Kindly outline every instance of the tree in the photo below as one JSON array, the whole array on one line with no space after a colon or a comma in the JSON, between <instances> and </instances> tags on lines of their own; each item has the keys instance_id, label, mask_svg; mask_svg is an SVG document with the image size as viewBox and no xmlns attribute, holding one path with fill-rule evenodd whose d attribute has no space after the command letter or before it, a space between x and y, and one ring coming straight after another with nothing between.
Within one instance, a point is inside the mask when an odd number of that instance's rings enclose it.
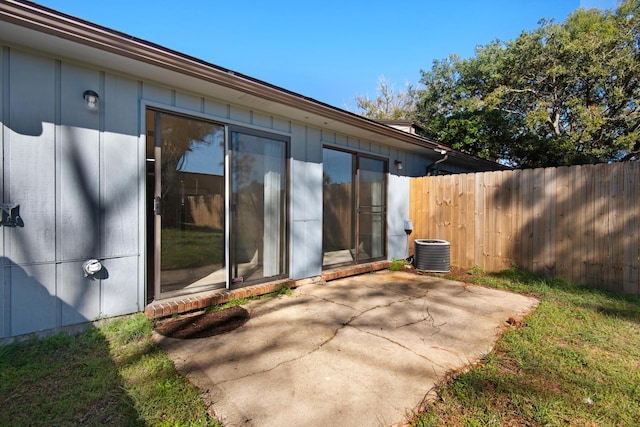
<instances>
[{"instance_id":1,"label":"tree","mask_svg":"<svg viewBox=\"0 0 640 427\"><path fill-rule=\"evenodd\" d=\"M626 0L614 11L578 9L561 24L542 20L538 29L523 32L515 40L506 42L496 41L477 48L474 57L463 60L455 56L434 61L431 70L422 72L423 89L416 92L417 105L414 117L423 123L428 134L446 144L485 158L501 159L514 165L527 167L593 163L620 160L638 159L640 155L640 5L634 0Z\"/></svg>"},{"instance_id":2,"label":"tree","mask_svg":"<svg viewBox=\"0 0 640 427\"><path fill-rule=\"evenodd\" d=\"M391 119L395 120L404 119L408 120L412 118L415 109L414 90L412 86L408 83L406 91L401 91L396 93L394 85L386 80L385 76L381 76L378 81L377 96L373 100L366 96L355 96L356 106L356 111L361 114L372 119Z\"/></svg>"}]
</instances>

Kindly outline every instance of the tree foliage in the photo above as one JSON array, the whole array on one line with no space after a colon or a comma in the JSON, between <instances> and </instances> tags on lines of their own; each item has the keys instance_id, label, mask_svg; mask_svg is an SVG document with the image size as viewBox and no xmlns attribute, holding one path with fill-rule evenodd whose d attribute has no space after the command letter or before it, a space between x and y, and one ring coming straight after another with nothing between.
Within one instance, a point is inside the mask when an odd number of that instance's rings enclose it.
<instances>
[{"instance_id":1,"label":"tree foliage","mask_svg":"<svg viewBox=\"0 0 640 427\"><path fill-rule=\"evenodd\" d=\"M368 97L359 95L355 97L356 105L356 111L365 116L374 119L384 119L399 120L412 118L415 110L414 91L413 87L409 84L407 84L406 90L397 92L394 85L388 81L383 75L378 80L377 96L373 99Z\"/></svg>"},{"instance_id":2,"label":"tree foliage","mask_svg":"<svg viewBox=\"0 0 640 427\"><path fill-rule=\"evenodd\" d=\"M474 57L464 60L454 55L434 62L430 70L422 72L421 89L413 93L417 103L415 111L410 112L412 118L422 122L428 135L456 148L485 158L500 159L514 165L528 167L592 163L640 158L640 6L636 0L624 0L615 11L577 9L561 24L543 20L535 30L522 32L515 40L504 42L498 40L477 48Z\"/></svg>"}]
</instances>

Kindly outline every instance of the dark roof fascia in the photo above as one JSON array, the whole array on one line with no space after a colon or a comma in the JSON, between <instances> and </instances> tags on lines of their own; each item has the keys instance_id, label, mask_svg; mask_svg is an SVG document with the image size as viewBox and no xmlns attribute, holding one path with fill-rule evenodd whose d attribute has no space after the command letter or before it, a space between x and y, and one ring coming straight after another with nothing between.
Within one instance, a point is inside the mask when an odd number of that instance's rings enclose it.
<instances>
[{"instance_id":1,"label":"dark roof fascia","mask_svg":"<svg viewBox=\"0 0 640 427\"><path fill-rule=\"evenodd\" d=\"M234 71L136 37L65 14L35 3L23 0L5 0L0 3L0 19L27 28L88 46L124 57L173 71L294 108L299 109L353 126L365 129L390 138L416 146L438 150L448 150L450 157L459 158L462 162L490 169L507 169L502 165L457 151L428 139L401 131L367 118Z\"/></svg>"},{"instance_id":2,"label":"dark roof fascia","mask_svg":"<svg viewBox=\"0 0 640 427\"><path fill-rule=\"evenodd\" d=\"M388 119L376 119L377 122L387 125L406 125L415 127L424 130L424 126L420 123L416 121L412 120L389 119Z\"/></svg>"}]
</instances>

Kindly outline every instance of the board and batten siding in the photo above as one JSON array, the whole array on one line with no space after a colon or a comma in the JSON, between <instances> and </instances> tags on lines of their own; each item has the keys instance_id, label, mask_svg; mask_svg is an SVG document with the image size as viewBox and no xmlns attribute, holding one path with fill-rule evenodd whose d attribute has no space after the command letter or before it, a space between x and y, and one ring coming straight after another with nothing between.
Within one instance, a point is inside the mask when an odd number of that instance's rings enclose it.
<instances>
[{"instance_id":1,"label":"board and batten siding","mask_svg":"<svg viewBox=\"0 0 640 427\"><path fill-rule=\"evenodd\" d=\"M329 140L336 145L389 158L390 170L396 157L405 163L404 176L392 176L389 182L389 208L388 245L390 258L403 258L406 250L406 238L399 228L408 215L409 175L424 170L428 161L410 153L397 152L371 142L359 140L262 112L248 109L174 89L170 86L64 60L17 47L1 45L0 101L2 168L0 175L1 202L19 204L24 227L0 227L0 338L75 325L96 319L142 311L145 305L146 257L145 239L146 233L144 109L147 105L227 123L288 135L291 139L290 150L289 272L292 279L320 276L322 269L322 148ZM93 258L101 260L105 271L98 277L83 277L82 262ZM88 88L100 94L100 109L96 113L86 110L82 94Z\"/></svg>"},{"instance_id":2,"label":"board and batten siding","mask_svg":"<svg viewBox=\"0 0 640 427\"><path fill-rule=\"evenodd\" d=\"M82 323L103 316L113 316L141 310L143 302L138 271L140 267L139 212L140 194L138 161L137 84L107 73L5 46L2 50L2 125L2 203L20 204L20 215L24 223L22 227L0 227L3 243L0 266L3 275L0 284L0 338ZM117 100L117 106L92 113L85 108L81 93L88 88L98 91L103 99ZM84 278L81 264L92 257L101 259L105 268L99 277ZM122 116L133 109L134 115L127 119Z\"/></svg>"}]
</instances>

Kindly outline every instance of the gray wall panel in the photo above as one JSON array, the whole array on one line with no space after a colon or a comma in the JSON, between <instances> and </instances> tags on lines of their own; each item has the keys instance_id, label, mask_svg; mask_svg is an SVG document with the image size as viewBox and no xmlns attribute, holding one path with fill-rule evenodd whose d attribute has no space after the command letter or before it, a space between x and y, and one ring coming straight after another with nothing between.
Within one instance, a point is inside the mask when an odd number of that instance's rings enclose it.
<instances>
[{"instance_id":1,"label":"gray wall panel","mask_svg":"<svg viewBox=\"0 0 640 427\"><path fill-rule=\"evenodd\" d=\"M61 260L83 259L99 257L101 237L100 232L99 167L99 134L97 130L77 128L61 127L60 132L59 180L58 185L58 201L60 208L60 215L57 219L58 254L56 259Z\"/></svg>"},{"instance_id":2,"label":"gray wall panel","mask_svg":"<svg viewBox=\"0 0 640 427\"><path fill-rule=\"evenodd\" d=\"M341 147L347 148L358 149L359 145L357 144L357 140L353 139L354 138L350 139L346 136L342 134L335 134L335 143Z\"/></svg>"},{"instance_id":3,"label":"gray wall panel","mask_svg":"<svg viewBox=\"0 0 640 427\"><path fill-rule=\"evenodd\" d=\"M322 147L318 131L312 129L294 126L292 138L291 186L292 196L292 220L322 220L322 178L323 170L321 160Z\"/></svg>"},{"instance_id":4,"label":"gray wall panel","mask_svg":"<svg viewBox=\"0 0 640 427\"><path fill-rule=\"evenodd\" d=\"M125 257L123 258L108 259L103 261L103 265L108 273L108 278L101 280L101 315L109 317L132 313L142 310L143 306L138 306L138 294L139 290L136 281L139 257Z\"/></svg>"},{"instance_id":5,"label":"gray wall panel","mask_svg":"<svg viewBox=\"0 0 640 427\"><path fill-rule=\"evenodd\" d=\"M10 130L5 134L4 149L4 203L20 203L20 213L24 223L24 228L5 229L5 254L13 263L24 263L53 261L55 254L55 122L56 66L55 61L12 50L8 67L11 80L8 106L11 110L3 116L9 120L5 124Z\"/></svg>"},{"instance_id":6,"label":"gray wall panel","mask_svg":"<svg viewBox=\"0 0 640 427\"><path fill-rule=\"evenodd\" d=\"M187 94L180 92L176 92L175 97L175 106L182 109L185 109L197 112L202 112L202 98L198 96L191 94Z\"/></svg>"},{"instance_id":7,"label":"gray wall panel","mask_svg":"<svg viewBox=\"0 0 640 427\"><path fill-rule=\"evenodd\" d=\"M11 283L11 336L19 335L41 330L49 329L59 326L59 302L55 295L55 264L50 264L40 265L20 266L14 265L10 268L9 279Z\"/></svg>"},{"instance_id":8,"label":"gray wall panel","mask_svg":"<svg viewBox=\"0 0 640 427\"><path fill-rule=\"evenodd\" d=\"M138 82L134 80L108 73L105 76L104 94L100 94L102 101L102 106L104 117L104 129L107 134L118 134L138 136L140 130L138 124L139 121Z\"/></svg>"},{"instance_id":9,"label":"gray wall panel","mask_svg":"<svg viewBox=\"0 0 640 427\"><path fill-rule=\"evenodd\" d=\"M273 127L275 130L287 132L291 132L292 130L292 125L291 121L283 118L275 117L273 119Z\"/></svg>"},{"instance_id":10,"label":"gray wall panel","mask_svg":"<svg viewBox=\"0 0 640 427\"><path fill-rule=\"evenodd\" d=\"M292 160L291 188L292 194L291 205L292 209L291 246L290 256L291 262L291 277L296 279L320 275L322 267L322 154L321 131L317 129L293 124L292 129L292 146L291 150Z\"/></svg>"},{"instance_id":11,"label":"gray wall panel","mask_svg":"<svg viewBox=\"0 0 640 427\"><path fill-rule=\"evenodd\" d=\"M229 111L231 120L243 123L249 124L251 123L252 115L251 111L246 109L231 105Z\"/></svg>"},{"instance_id":12,"label":"gray wall panel","mask_svg":"<svg viewBox=\"0 0 640 427\"><path fill-rule=\"evenodd\" d=\"M292 160L292 175L291 179L292 195L292 216L293 220L322 219L322 164L312 164L297 160Z\"/></svg>"},{"instance_id":13,"label":"gray wall panel","mask_svg":"<svg viewBox=\"0 0 640 427\"><path fill-rule=\"evenodd\" d=\"M100 111L91 111L87 109L83 94L87 90L91 90L96 92L102 96L101 100L104 105L104 95L101 91L100 82L100 73L95 70L91 70L70 64L62 63L60 73L61 84L60 99L60 117L62 126L69 126L95 130L99 129L100 119Z\"/></svg>"},{"instance_id":14,"label":"gray wall panel","mask_svg":"<svg viewBox=\"0 0 640 427\"><path fill-rule=\"evenodd\" d=\"M9 93L10 82L6 67L8 67L9 48L0 45L0 203L5 203L4 196L4 176L6 169L4 163L4 146L5 134L9 130L5 128L4 123L8 123L8 108L5 107L9 100L9 96L4 96ZM4 244L4 227L0 227L0 259L5 255ZM0 326L0 337L5 329ZM4 263L0 260L0 270ZM0 301L0 311L3 304Z\"/></svg>"},{"instance_id":15,"label":"gray wall panel","mask_svg":"<svg viewBox=\"0 0 640 427\"><path fill-rule=\"evenodd\" d=\"M366 151L366 148L361 146L361 140L351 137L345 137L344 139L339 137L338 141L345 141L346 141L346 145L345 143L344 146L349 148L350 149L362 151ZM343 144L340 142L340 146L341 145Z\"/></svg>"},{"instance_id":16,"label":"gray wall panel","mask_svg":"<svg viewBox=\"0 0 640 427\"><path fill-rule=\"evenodd\" d=\"M153 84L144 81L142 89L142 96L145 100L157 102L162 103L168 105L172 105L173 99L173 93L170 89Z\"/></svg>"},{"instance_id":17,"label":"gray wall panel","mask_svg":"<svg viewBox=\"0 0 640 427\"><path fill-rule=\"evenodd\" d=\"M98 257L100 249L100 208L99 177L100 139L100 111L88 111L82 95L85 90L100 92L100 74L96 71L88 70L72 65L62 64L61 71L60 114L61 125L59 129L58 152L58 188L57 195L60 215L57 219L57 261L63 260Z\"/></svg>"},{"instance_id":18,"label":"gray wall panel","mask_svg":"<svg viewBox=\"0 0 640 427\"><path fill-rule=\"evenodd\" d=\"M291 262L291 278L298 279L317 276L321 274L322 268L322 222L319 220L293 220L291 233L292 239Z\"/></svg>"},{"instance_id":19,"label":"gray wall panel","mask_svg":"<svg viewBox=\"0 0 640 427\"><path fill-rule=\"evenodd\" d=\"M5 281L5 270L9 271L9 267L4 267L4 258L0 256L0 338L2 338L10 336L9 324L10 320L10 287L11 282L8 280Z\"/></svg>"},{"instance_id":20,"label":"gray wall panel","mask_svg":"<svg viewBox=\"0 0 640 427\"><path fill-rule=\"evenodd\" d=\"M266 129L273 129L273 121L272 116L265 114L257 112L253 112L252 117L252 124L262 127Z\"/></svg>"},{"instance_id":21,"label":"gray wall panel","mask_svg":"<svg viewBox=\"0 0 640 427\"><path fill-rule=\"evenodd\" d=\"M336 134L333 132L329 131L325 129L321 129L321 140L324 144L324 142L331 144L336 144Z\"/></svg>"},{"instance_id":22,"label":"gray wall panel","mask_svg":"<svg viewBox=\"0 0 640 427\"><path fill-rule=\"evenodd\" d=\"M102 255L107 257L134 254L139 253L139 228L145 226L144 222L138 225L139 205L145 195L140 193L138 179L144 180L144 175L139 174L139 164L143 161L139 156L141 142L138 137L139 126L137 82L107 75L105 81L106 98L104 108L105 132L102 139L102 148L100 166L100 181L103 241ZM136 277L132 271L131 277Z\"/></svg>"},{"instance_id":23,"label":"gray wall panel","mask_svg":"<svg viewBox=\"0 0 640 427\"><path fill-rule=\"evenodd\" d=\"M230 109L228 104L224 103L216 102L215 100L211 100L207 99L205 102L205 113L223 119L229 119Z\"/></svg>"},{"instance_id":24,"label":"gray wall panel","mask_svg":"<svg viewBox=\"0 0 640 427\"><path fill-rule=\"evenodd\" d=\"M294 124L292 128L291 143L290 152L291 158L300 161L306 161L306 151L307 137L308 128L305 126Z\"/></svg>"},{"instance_id":25,"label":"gray wall panel","mask_svg":"<svg viewBox=\"0 0 640 427\"><path fill-rule=\"evenodd\" d=\"M140 177L138 173L138 139L134 137L115 134L105 134L104 139L101 166L101 186L102 198L101 203L103 235L103 248L101 255L107 257L136 254L140 252L138 235L140 227L145 228L145 222L138 224L139 204L144 198L144 194L140 194L138 183Z\"/></svg>"},{"instance_id":26,"label":"gray wall panel","mask_svg":"<svg viewBox=\"0 0 640 427\"><path fill-rule=\"evenodd\" d=\"M100 280L90 276L85 278L82 269L82 262L59 263L58 270L58 297L61 303L61 326L76 324L96 319L100 316Z\"/></svg>"},{"instance_id":27,"label":"gray wall panel","mask_svg":"<svg viewBox=\"0 0 640 427\"><path fill-rule=\"evenodd\" d=\"M305 170L304 188L301 190L308 194L303 195L306 205L305 219L322 220L323 194L323 168L322 163L313 163L307 162Z\"/></svg>"},{"instance_id":28,"label":"gray wall panel","mask_svg":"<svg viewBox=\"0 0 640 427\"><path fill-rule=\"evenodd\" d=\"M306 141L306 161L317 164L322 165L323 158L322 149L322 144L321 133L320 129L308 127L306 131L307 136ZM322 180L322 166L320 169L320 180ZM319 183L322 185L322 182Z\"/></svg>"},{"instance_id":29,"label":"gray wall panel","mask_svg":"<svg viewBox=\"0 0 640 427\"><path fill-rule=\"evenodd\" d=\"M388 254L388 258L402 259L406 258L407 240L406 234L404 230L404 221L409 220L410 188L410 178L396 175L390 173L389 178L388 211L387 218Z\"/></svg>"}]
</instances>

